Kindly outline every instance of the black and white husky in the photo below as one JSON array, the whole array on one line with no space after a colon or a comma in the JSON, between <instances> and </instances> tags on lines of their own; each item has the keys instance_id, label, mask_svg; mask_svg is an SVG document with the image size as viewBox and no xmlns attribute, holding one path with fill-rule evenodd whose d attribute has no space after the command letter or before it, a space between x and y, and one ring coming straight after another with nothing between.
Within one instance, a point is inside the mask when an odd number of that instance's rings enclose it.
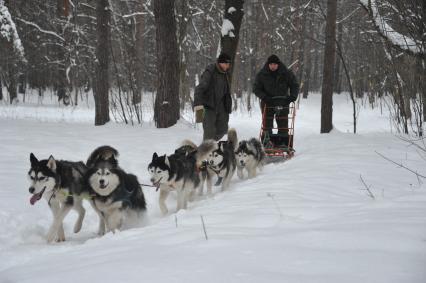
<instances>
[{"instance_id":1,"label":"black and white husky","mask_svg":"<svg viewBox=\"0 0 426 283\"><path fill-rule=\"evenodd\" d=\"M107 232L122 229L132 221L136 221L146 209L146 204L143 192L136 176L127 173L117 165L118 151L110 146L101 146L93 151L86 163L88 170L85 176L85 183L86 183L93 202L93 206L100 216L101 220L98 233L101 235L105 233L105 228Z\"/></svg>"},{"instance_id":2,"label":"black and white husky","mask_svg":"<svg viewBox=\"0 0 426 283\"><path fill-rule=\"evenodd\" d=\"M250 140L244 140L239 142L239 145L235 153L237 162L237 174L240 179L244 179L244 175L243 171L246 170L248 174L248 178L254 178L257 174L257 169L261 169L263 167L265 156L265 154L263 146L259 140L255 138L251 138Z\"/></svg>"},{"instance_id":3,"label":"black and white husky","mask_svg":"<svg viewBox=\"0 0 426 283\"><path fill-rule=\"evenodd\" d=\"M228 137L226 141L217 141L217 148L210 153L207 158L207 180L206 178L208 194L211 194L212 190L212 175L217 174L218 177L223 179L222 184L222 191L228 188L231 180L235 172L236 168L236 160L235 151L238 145L237 132L232 128L228 130Z\"/></svg>"},{"instance_id":4,"label":"black and white husky","mask_svg":"<svg viewBox=\"0 0 426 283\"><path fill-rule=\"evenodd\" d=\"M177 149L176 149L174 154L168 156L164 155L160 156L156 153L153 154L151 163L148 166L148 170L151 176L151 182L160 189L159 204L160 209L163 214L168 214L168 209L166 205L166 199L171 191L177 191L177 211L181 209L187 209L187 203L192 197L195 191L200 184L200 173L198 169L200 167L201 161L205 159L208 153L212 151L216 147L216 143L213 141L206 143L199 147L187 140Z\"/></svg>"},{"instance_id":5,"label":"black and white husky","mask_svg":"<svg viewBox=\"0 0 426 283\"><path fill-rule=\"evenodd\" d=\"M84 190L83 181L83 177L87 170L86 165L82 162L75 162L55 160L52 156L45 160L38 160L32 152L30 156L31 167L28 174L31 184L29 191L32 195L29 202L33 205L43 197L47 202L53 214L53 222L48 232L47 237L47 242L58 241L65 241L65 236L63 226L63 220L72 208L76 210L78 214L77 220L74 226L74 233L80 232L85 214L85 210L82 204L83 195L88 193Z\"/></svg>"}]
</instances>

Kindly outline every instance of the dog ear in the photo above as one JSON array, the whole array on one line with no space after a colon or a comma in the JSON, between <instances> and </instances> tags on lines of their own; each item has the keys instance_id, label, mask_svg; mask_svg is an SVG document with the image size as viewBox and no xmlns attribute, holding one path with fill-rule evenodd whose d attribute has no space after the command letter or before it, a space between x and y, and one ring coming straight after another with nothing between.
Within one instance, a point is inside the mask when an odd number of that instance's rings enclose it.
<instances>
[{"instance_id":1,"label":"dog ear","mask_svg":"<svg viewBox=\"0 0 426 283\"><path fill-rule=\"evenodd\" d=\"M219 149L223 152L224 152L224 143L220 143Z\"/></svg>"},{"instance_id":2,"label":"dog ear","mask_svg":"<svg viewBox=\"0 0 426 283\"><path fill-rule=\"evenodd\" d=\"M165 163L170 169L170 163L168 158L165 154Z\"/></svg>"},{"instance_id":3,"label":"dog ear","mask_svg":"<svg viewBox=\"0 0 426 283\"><path fill-rule=\"evenodd\" d=\"M157 153L155 151L152 157L152 159L153 161L157 159L158 157Z\"/></svg>"},{"instance_id":4,"label":"dog ear","mask_svg":"<svg viewBox=\"0 0 426 283\"><path fill-rule=\"evenodd\" d=\"M50 156L47 163L47 167L53 171L54 173L56 170L56 162L53 156L51 154Z\"/></svg>"},{"instance_id":5,"label":"dog ear","mask_svg":"<svg viewBox=\"0 0 426 283\"><path fill-rule=\"evenodd\" d=\"M248 143L247 143L246 147L248 151L252 152L256 154L257 150L256 149L252 144Z\"/></svg>"},{"instance_id":6,"label":"dog ear","mask_svg":"<svg viewBox=\"0 0 426 283\"><path fill-rule=\"evenodd\" d=\"M38 163L38 160L33 153L30 153L30 161L32 166Z\"/></svg>"}]
</instances>

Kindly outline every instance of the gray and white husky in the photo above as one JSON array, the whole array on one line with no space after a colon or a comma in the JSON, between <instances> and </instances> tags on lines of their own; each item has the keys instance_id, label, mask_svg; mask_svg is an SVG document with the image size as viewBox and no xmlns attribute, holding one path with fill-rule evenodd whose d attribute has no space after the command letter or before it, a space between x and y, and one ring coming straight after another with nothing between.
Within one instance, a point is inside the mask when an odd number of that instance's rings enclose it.
<instances>
[{"instance_id":1,"label":"gray and white husky","mask_svg":"<svg viewBox=\"0 0 426 283\"><path fill-rule=\"evenodd\" d=\"M211 194L212 190L212 176L216 173L218 177L223 179L221 187L222 191L228 188L231 180L235 172L236 168L236 160L235 151L238 145L238 141L237 134L235 129L232 128L228 130L227 139L226 141L217 141L217 147L215 150L211 151L207 158L207 174L206 178L208 194Z\"/></svg>"},{"instance_id":2,"label":"gray and white husky","mask_svg":"<svg viewBox=\"0 0 426 283\"><path fill-rule=\"evenodd\" d=\"M237 174L240 179L244 179L244 170L246 170L249 178L254 178L257 174L257 169L261 169L264 164L265 154L263 146L259 140L255 138L251 138L250 140L244 140L239 142L239 145L235 153L237 162Z\"/></svg>"},{"instance_id":3,"label":"gray and white husky","mask_svg":"<svg viewBox=\"0 0 426 283\"><path fill-rule=\"evenodd\" d=\"M200 184L200 174L199 169L202 160L216 147L216 143L213 141L206 143L199 147L187 140L177 149L176 149L174 154L168 156L166 155L159 156L156 152L153 154L151 163L148 166L148 170L151 176L151 182L160 189L159 204L160 209L163 214L168 214L168 209L166 205L166 199L171 191L176 191L177 195L177 211L181 209L186 209L188 201L191 199L195 191Z\"/></svg>"},{"instance_id":4,"label":"gray and white husky","mask_svg":"<svg viewBox=\"0 0 426 283\"><path fill-rule=\"evenodd\" d=\"M46 199L53 214L53 222L47 234L47 242L58 241L65 241L65 236L63 226L63 220L72 208L76 210L78 214L77 220L74 226L74 233L80 232L85 214L85 210L82 204L83 195L87 193L83 185L83 177L87 170L87 168L83 162L75 162L55 160L52 156L45 160L38 160L32 152L30 156L31 167L28 174L31 183L29 191L32 195L29 202L33 205L42 198Z\"/></svg>"},{"instance_id":5,"label":"gray and white husky","mask_svg":"<svg viewBox=\"0 0 426 283\"><path fill-rule=\"evenodd\" d=\"M93 151L89 157L87 162L88 170L85 176L85 182L92 199L94 208L97 211L101 218L98 234L102 235L106 231L111 231L120 230L124 228L132 222L138 220L146 209L146 204L143 192L136 176L127 173L117 165L118 151L110 146L101 146Z\"/></svg>"}]
</instances>

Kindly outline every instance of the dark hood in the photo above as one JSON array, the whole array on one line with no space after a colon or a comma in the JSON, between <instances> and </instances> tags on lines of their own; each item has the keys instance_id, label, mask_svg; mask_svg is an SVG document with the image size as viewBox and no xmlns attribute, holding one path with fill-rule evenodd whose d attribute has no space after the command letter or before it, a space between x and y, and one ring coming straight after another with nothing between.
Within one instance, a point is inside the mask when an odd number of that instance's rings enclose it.
<instances>
[{"instance_id":1,"label":"dark hood","mask_svg":"<svg viewBox=\"0 0 426 283\"><path fill-rule=\"evenodd\" d=\"M288 71L287 67L280 61L278 65L279 66L277 70L275 72L280 73L287 73ZM267 62L266 61L261 71L269 74L273 74L274 72L270 71L269 67Z\"/></svg>"}]
</instances>

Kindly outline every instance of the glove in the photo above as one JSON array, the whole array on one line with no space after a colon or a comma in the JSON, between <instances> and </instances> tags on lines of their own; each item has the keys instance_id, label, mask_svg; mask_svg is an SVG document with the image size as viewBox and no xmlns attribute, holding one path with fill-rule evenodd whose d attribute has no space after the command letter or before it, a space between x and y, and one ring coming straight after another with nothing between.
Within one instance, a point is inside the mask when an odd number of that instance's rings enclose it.
<instances>
[{"instance_id":1,"label":"glove","mask_svg":"<svg viewBox=\"0 0 426 283\"><path fill-rule=\"evenodd\" d=\"M194 107L194 108L196 123L200 123L203 122L204 118L204 106L202 105L198 105Z\"/></svg>"}]
</instances>

